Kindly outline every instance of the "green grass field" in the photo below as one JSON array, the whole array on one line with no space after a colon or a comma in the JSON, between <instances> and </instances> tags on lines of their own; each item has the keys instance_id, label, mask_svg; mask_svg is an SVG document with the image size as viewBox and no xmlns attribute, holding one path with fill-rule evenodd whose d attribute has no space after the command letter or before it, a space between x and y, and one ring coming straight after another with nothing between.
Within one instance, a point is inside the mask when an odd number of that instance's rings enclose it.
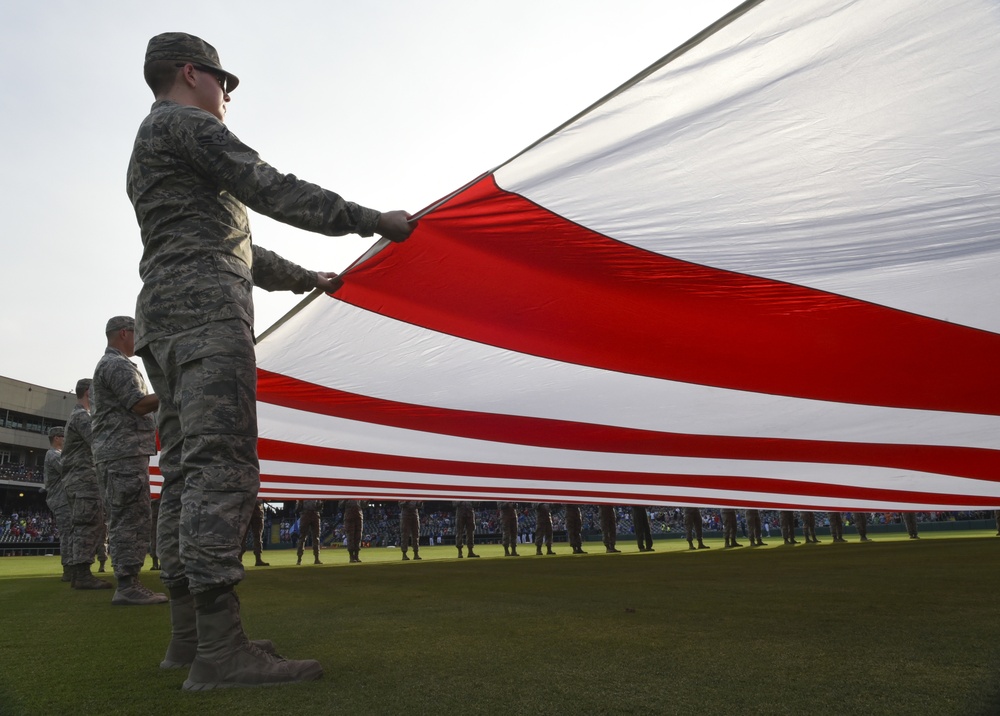
<instances>
[{"instance_id":1,"label":"green grass field","mask_svg":"<svg viewBox=\"0 0 1000 716\"><path fill-rule=\"evenodd\" d=\"M590 555L572 556L565 545L556 545L558 556L538 557L526 546L522 558L504 558L499 546L481 546L483 560L455 559L453 547L423 548L421 562L401 562L397 549L363 549L361 565L348 565L344 550L324 550L322 566L295 566L292 550L267 552L270 568L249 568L240 589L245 625L251 637L273 639L288 658L318 658L326 669L322 681L277 688L182 693L185 672L158 670L169 630L168 607L111 607L111 592L79 592L58 581L57 557L8 557L0 560L0 714L282 714L305 712L322 714L1000 714L1000 572L997 568L1000 540L989 531L908 540L881 534L871 543L805 545L725 550L714 540L710 551L686 552L683 540L658 541L654 553L638 553L633 543L618 544L623 554L605 555L600 544L588 543ZM159 586L155 573L143 572L149 586Z\"/></svg>"}]
</instances>

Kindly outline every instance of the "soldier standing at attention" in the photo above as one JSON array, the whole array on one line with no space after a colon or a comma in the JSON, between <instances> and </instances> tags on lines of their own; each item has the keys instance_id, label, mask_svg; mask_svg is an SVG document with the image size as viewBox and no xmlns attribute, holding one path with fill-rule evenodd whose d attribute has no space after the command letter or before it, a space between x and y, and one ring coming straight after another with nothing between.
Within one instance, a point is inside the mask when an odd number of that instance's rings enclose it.
<instances>
[{"instance_id":1,"label":"soldier standing at attention","mask_svg":"<svg viewBox=\"0 0 1000 716\"><path fill-rule=\"evenodd\" d=\"M502 540L505 556L520 556L517 552L516 548L518 531L518 518L517 514L516 503L510 502L500 502L499 505L502 533Z\"/></svg>"},{"instance_id":2,"label":"soldier standing at attention","mask_svg":"<svg viewBox=\"0 0 1000 716\"><path fill-rule=\"evenodd\" d=\"M419 553L419 509L420 503L416 501L405 501L400 503L401 508L400 521L402 560L408 561L407 551L411 545L414 553L414 560L421 560Z\"/></svg>"},{"instance_id":3,"label":"soldier standing at attention","mask_svg":"<svg viewBox=\"0 0 1000 716\"><path fill-rule=\"evenodd\" d=\"M703 526L700 508L694 507L686 507L684 510L684 519L685 537L689 545L689 550L695 550L694 540L696 537L698 545L696 549L711 549L703 543Z\"/></svg>"},{"instance_id":4,"label":"soldier standing at attention","mask_svg":"<svg viewBox=\"0 0 1000 716\"><path fill-rule=\"evenodd\" d=\"M546 554L551 555L555 554L552 548L553 536L553 527L551 513L551 506L547 503L535 503L536 525L535 535L536 555L542 555L542 545L545 544L546 548Z\"/></svg>"},{"instance_id":5,"label":"soldier standing at attention","mask_svg":"<svg viewBox=\"0 0 1000 716\"><path fill-rule=\"evenodd\" d=\"M156 395L147 393L145 382L136 365L128 359L134 355L134 318L127 316L115 316L106 323L107 350L97 364L91 389L93 450L98 480L108 516L109 544L117 585L112 605L153 605L167 602L166 594L152 592L138 579L148 551L150 528L149 456L156 453L154 414L160 404Z\"/></svg>"},{"instance_id":6,"label":"soldier standing at attention","mask_svg":"<svg viewBox=\"0 0 1000 716\"><path fill-rule=\"evenodd\" d=\"M863 542L872 541L867 536L868 512L853 512L852 517L855 523L855 526L860 537L860 541Z\"/></svg>"},{"instance_id":7,"label":"soldier standing at attention","mask_svg":"<svg viewBox=\"0 0 1000 716\"><path fill-rule=\"evenodd\" d=\"M468 558L477 558L480 556L474 553L475 519L475 503L468 501L458 501L453 503L456 508L456 545L459 559L463 557L463 542L468 548Z\"/></svg>"},{"instance_id":8,"label":"soldier standing at attention","mask_svg":"<svg viewBox=\"0 0 1000 716\"><path fill-rule=\"evenodd\" d=\"M763 546L767 543L763 543L761 537L762 527L760 511L756 509L745 509L745 516L750 543L751 547Z\"/></svg>"},{"instance_id":9,"label":"soldier standing at attention","mask_svg":"<svg viewBox=\"0 0 1000 716\"><path fill-rule=\"evenodd\" d=\"M297 547L297 565L301 565L304 547L307 536L311 536L314 556L314 565L323 564L319 558L320 546L320 518L319 514L323 503L319 500L305 500L298 502L300 531Z\"/></svg>"},{"instance_id":10,"label":"soldier standing at attention","mask_svg":"<svg viewBox=\"0 0 1000 716\"><path fill-rule=\"evenodd\" d=\"M149 553L152 559L150 571L159 571L160 569L156 546L156 533L158 521L159 505L159 498L151 500L150 504L151 524L151 529L149 543Z\"/></svg>"},{"instance_id":11,"label":"soldier standing at attention","mask_svg":"<svg viewBox=\"0 0 1000 716\"><path fill-rule=\"evenodd\" d=\"M360 563L359 553L361 546L363 531L363 511L364 503L357 500L347 500L344 504L344 527L350 563Z\"/></svg>"},{"instance_id":12,"label":"soldier standing at attention","mask_svg":"<svg viewBox=\"0 0 1000 716\"><path fill-rule=\"evenodd\" d=\"M262 557L264 521L264 513L263 502L258 499L255 503L248 525L241 542L241 548L240 557L241 561L246 549L246 544L248 536L253 539L253 550L255 557L255 566L271 566L268 562L264 561Z\"/></svg>"},{"instance_id":13,"label":"soldier standing at attention","mask_svg":"<svg viewBox=\"0 0 1000 716\"><path fill-rule=\"evenodd\" d=\"M111 584L95 577L91 571L95 553L105 534L104 511L92 454L92 425L89 396L92 380L88 378L77 381L75 392L78 400L65 426L65 439L62 455L63 479L71 515L73 552L70 567L72 573L71 586L75 589L111 589Z\"/></svg>"},{"instance_id":14,"label":"soldier standing at attention","mask_svg":"<svg viewBox=\"0 0 1000 716\"><path fill-rule=\"evenodd\" d=\"M606 553L618 553L621 551L616 549L617 531L617 518L614 505L599 505L599 511L603 542L606 548Z\"/></svg>"},{"instance_id":15,"label":"soldier standing at attention","mask_svg":"<svg viewBox=\"0 0 1000 716\"><path fill-rule=\"evenodd\" d=\"M633 523L639 551L654 551L651 527L647 511L645 505L633 505L632 509Z\"/></svg>"},{"instance_id":16,"label":"soldier standing at attention","mask_svg":"<svg viewBox=\"0 0 1000 716\"><path fill-rule=\"evenodd\" d=\"M912 512L902 512L901 514L903 522L905 526L910 539L919 539L916 516L916 513Z\"/></svg>"},{"instance_id":17,"label":"soldier standing at attention","mask_svg":"<svg viewBox=\"0 0 1000 716\"><path fill-rule=\"evenodd\" d=\"M735 509L721 509L721 515L723 524L724 540L724 549L743 547L737 540L737 517Z\"/></svg>"},{"instance_id":18,"label":"soldier standing at attention","mask_svg":"<svg viewBox=\"0 0 1000 716\"><path fill-rule=\"evenodd\" d=\"M819 543L815 530L816 522L815 513L810 511L801 511L800 514L802 522L804 539L805 539L806 543Z\"/></svg>"},{"instance_id":19,"label":"soldier standing at attention","mask_svg":"<svg viewBox=\"0 0 1000 716\"><path fill-rule=\"evenodd\" d=\"M785 545L790 545L799 544L794 535L795 527L795 520L793 511L784 510L779 512L779 520L783 541Z\"/></svg>"},{"instance_id":20,"label":"soldier standing at attention","mask_svg":"<svg viewBox=\"0 0 1000 716\"><path fill-rule=\"evenodd\" d=\"M572 550L573 554L587 554L582 548L582 513L579 504L566 504L566 520L567 538Z\"/></svg>"},{"instance_id":21,"label":"soldier standing at attention","mask_svg":"<svg viewBox=\"0 0 1000 716\"><path fill-rule=\"evenodd\" d=\"M45 456L43 466L44 487L46 503L56 520L56 524L59 530L60 556L63 571L61 581L68 582L72 580L70 565L71 536L72 532L71 516L63 482L62 453L65 431L64 427L52 427L48 432L50 447Z\"/></svg>"},{"instance_id":22,"label":"soldier standing at attention","mask_svg":"<svg viewBox=\"0 0 1000 716\"><path fill-rule=\"evenodd\" d=\"M259 490L252 287L303 292L318 288L331 293L343 283L336 274L311 272L252 243L247 207L281 222L326 235L378 233L392 241L404 241L413 229L404 211L382 213L344 200L334 193L277 171L225 127L226 108L239 79L222 68L216 49L200 38L172 31L154 37L148 42L143 73L156 101L138 129L127 171L127 192L136 213L144 249L139 268L143 285L137 300L135 345L160 403L157 419L161 448L159 465L163 478L158 536L163 581L171 595L172 638L161 667L191 666L184 690L287 683L320 679L323 668L314 660L294 661L275 656L270 642L252 642L245 637L235 587L245 575L239 556L241 539Z\"/></svg>"},{"instance_id":23,"label":"soldier standing at attention","mask_svg":"<svg viewBox=\"0 0 1000 716\"><path fill-rule=\"evenodd\" d=\"M832 541L835 543L847 541L843 537L843 519L841 513L837 511L828 511L828 516L832 537Z\"/></svg>"}]
</instances>

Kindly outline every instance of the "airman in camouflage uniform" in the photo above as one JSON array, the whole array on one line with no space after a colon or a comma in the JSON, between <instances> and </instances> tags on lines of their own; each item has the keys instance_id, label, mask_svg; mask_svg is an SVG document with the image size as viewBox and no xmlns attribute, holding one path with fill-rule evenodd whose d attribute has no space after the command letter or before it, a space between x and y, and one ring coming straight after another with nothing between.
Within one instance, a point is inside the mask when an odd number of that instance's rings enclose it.
<instances>
[{"instance_id":1,"label":"airman in camouflage uniform","mask_svg":"<svg viewBox=\"0 0 1000 716\"><path fill-rule=\"evenodd\" d=\"M853 512L852 515L861 542L873 541L867 537L867 527L869 514L866 512Z\"/></svg>"},{"instance_id":2,"label":"airman in camouflage uniform","mask_svg":"<svg viewBox=\"0 0 1000 716\"><path fill-rule=\"evenodd\" d=\"M151 523L151 527L149 543L149 553L151 557L151 571L159 571L160 567L157 550L156 539L156 534L158 522L159 504L159 498L151 500L150 505Z\"/></svg>"},{"instance_id":3,"label":"airman in camouflage uniform","mask_svg":"<svg viewBox=\"0 0 1000 716\"><path fill-rule=\"evenodd\" d=\"M474 553L475 520L475 503L470 501L457 501L453 503L456 508L456 525L455 529L456 543L459 558L463 558L463 543L468 549L468 558L478 558L480 555Z\"/></svg>"},{"instance_id":4,"label":"airman in camouflage uniform","mask_svg":"<svg viewBox=\"0 0 1000 716\"><path fill-rule=\"evenodd\" d=\"M167 602L167 595L151 592L138 578L149 548L150 523L149 456L156 453L154 413L158 406L158 397L147 393L145 382L137 367L128 358L134 355L134 320L127 316L115 316L107 322L105 331L108 342L106 352L97 364L91 389L93 450L98 480L108 515L109 545L118 587L112 599L112 605L149 605Z\"/></svg>"},{"instance_id":5,"label":"airman in camouflage uniform","mask_svg":"<svg viewBox=\"0 0 1000 716\"><path fill-rule=\"evenodd\" d=\"M815 513L810 511L801 511L800 515L802 523L803 535L806 543L819 543L815 530L816 524Z\"/></svg>"},{"instance_id":6,"label":"airman in camouflage uniform","mask_svg":"<svg viewBox=\"0 0 1000 716\"><path fill-rule=\"evenodd\" d=\"M587 554L582 548L582 513L579 504L566 504L566 520L567 538L574 554Z\"/></svg>"},{"instance_id":7,"label":"airman in camouflage uniform","mask_svg":"<svg viewBox=\"0 0 1000 716\"><path fill-rule=\"evenodd\" d=\"M700 508L694 507L686 507L684 510L684 518L685 538L689 545L689 550L702 549L711 549L703 541L703 526ZM696 537L698 545L697 548L693 545Z\"/></svg>"},{"instance_id":8,"label":"airman in camouflage uniform","mask_svg":"<svg viewBox=\"0 0 1000 716\"><path fill-rule=\"evenodd\" d=\"M381 213L346 201L336 194L277 171L227 129L222 120L238 78L222 68L215 47L186 33L164 33L149 40L143 74L156 100L137 133L127 173L127 192L135 210L144 249L139 268L143 285L136 303L136 347L160 403L158 417L163 481L158 536L163 580L171 595L172 640L161 667L192 665L184 689L193 690L312 680L323 675L319 662L279 660L245 638L234 586L244 577L239 544L259 489L252 287L303 292L316 288L334 292L342 283L335 274L311 272L252 244L246 206L279 221L327 235L379 233L393 241L403 241L412 229L405 212Z\"/></svg>"},{"instance_id":9,"label":"airman in camouflage uniform","mask_svg":"<svg viewBox=\"0 0 1000 716\"><path fill-rule=\"evenodd\" d=\"M60 552L61 563L63 570L61 581L68 582L72 581L72 574L70 568L72 523L70 510L63 483L62 450L65 432L63 427L52 427L48 432L50 447L44 458L43 470L45 497L47 506L56 519L56 524L59 530Z\"/></svg>"},{"instance_id":10,"label":"airman in camouflage uniform","mask_svg":"<svg viewBox=\"0 0 1000 716\"><path fill-rule=\"evenodd\" d=\"M271 566L268 562L264 561L262 557L264 521L264 510L262 501L258 499L255 503L251 515L250 520L244 533L241 543L241 550L240 557L241 561L246 549L246 544L249 536L253 541L253 549L255 557L255 566Z\"/></svg>"},{"instance_id":11,"label":"airman in camouflage uniform","mask_svg":"<svg viewBox=\"0 0 1000 716\"><path fill-rule=\"evenodd\" d=\"M299 521L300 529L297 547L297 565L301 565L305 542L307 537L311 537L314 556L314 565L322 564L319 556L320 548L320 538L321 530L320 513L323 503L319 500L305 500L298 502L299 508Z\"/></svg>"},{"instance_id":12,"label":"airman in camouflage uniform","mask_svg":"<svg viewBox=\"0 0 1000 716\"><path fill-rule=\"evenodd\" d=\"M901 517L910 539L919 539L916 516L916 513L911 511L901 512Z\"/></svg>"},{"instance_id":13,"label":"airman in camouflage uniform","mask_svg":"<svg viewBox=\"0 0 1000 716\"><path fill-rule=\"evenodd\" d=\"M510 502L500 502L499 505L502 534L502 543L504 550L506 556L520 556L516 550L518 530L518 519L516 503Z\"/></svg>"},{"instance_id":14,"label":"airman in camouflage uniform","mask_svg":"<svg viewBox=\"0 0 1000 716\"><path fill-rule=\"evenodd\" d=\"M365 504L358 500L347 500L344 504L344 527L350 563L360 563L359 553L361 546L363 531L363 508Z\"/></svg>"},{"instance_id":15,"label":"airman in camouflage uniform","mask_svg":"<svg viewBox=\"0 0 1000 716\"><path fill-rule=\"evenodd\" d=\"M779 522L784 545L790 545L799 544L795 537L795 519L793 511L784 510L779 512Z\"/></svg>"},{"instance_id":16,"label":"airman in camouflage uniform","mask_svg":"<svg viewBox=\"0 0 1000 716\"><path fill-rule=\"evenodd\" d=\"M404 501L399 503L401 508L400 517L400 532L401 538L402 560L408 561L407 551L411 545L414 553L414 560L421 560L419 553L419 509L420 503L415 501Z\"/></svg>"},{"instance_id":17,"label":"airman in camouflage uniform","mask_svg":"<svg viewBox=\"0 0 1000 716\"><path fill-rule=\"evenodd\" d=\"M619 553L621 550L616 549L617 531L617 517L614 505L599 505L599 511L603 542L606 548L606 553Z\"/></svg>"},{"instance_id":18,"label":"airman in camouflage uniform","mask_svg":"<svg viewBox=\"0 0 1000 716\"><path fill-rule=\"evenodd\" d=\"M105 534L104 510L93 459L92 445L93 439L89 395L92 382L90 378L78 380L76 387L77 402L65 426L65 438L62 455L63 481L71 515L72 533L71 582L73 589L110 589L112 585L93 576L91 569L95 553Z\"/></svg>"},{"instance_id":19,"label":"airman in camouflage uniform","mask_svg":"<svg viewBox=\"0 0 1000 716\"><path fill-rule=\"evenodd\" d=\"M632 510L633 524L639 552L654 551L651 527L647 510L644 505L633 505Z\"/></svg>"},{"instance_id":20,"label":"airman in camouflage uniform","mask_svg":"<svg viewBox=\"0 0 1000 716\"><path fill-rule=\"evenodd\" d=\"M836 543L846 542L843 536L843 519L841 513L838 511L829 511L828 516L832 537L832 541Z\"/></svg>"},{"instance_id":21,"label":"airman in camouflage uniform","mask_svg":"<svg viewBox=\"0 0 1000 716\"><path fill-rule=\"evenodd\" d=\"M751 547L764 546L761 535L762 531L762 524L760 511L756 509L745 509L745 516Z\"/></svg>"},{"instance_id":22,"label":"airman in camouflage uniform","mask_svg":"<svg viewBox=\"0 0 1000 716\"><path fill-rule=\"evenodd\" d=\"M724 549L743 547L737 540L737 517L735 509L721 509L721 515L723 524L724 540Z\"/></svg>"},{"instance_id":23,"label":"airman in camouflage uniform","mask_svg":"<svg viewBox=\"0 0 1000 716\"><path fill-rule=\"evenodd\" d=\"M542 555L542 545L546 545L546 554L550 555L554 555L555 553L552 547L553 539L553 527L551 513L551 506L547 503L535 503L536 526L534 539L536 547L536 555Z\"/></svg>"}]
</instances>

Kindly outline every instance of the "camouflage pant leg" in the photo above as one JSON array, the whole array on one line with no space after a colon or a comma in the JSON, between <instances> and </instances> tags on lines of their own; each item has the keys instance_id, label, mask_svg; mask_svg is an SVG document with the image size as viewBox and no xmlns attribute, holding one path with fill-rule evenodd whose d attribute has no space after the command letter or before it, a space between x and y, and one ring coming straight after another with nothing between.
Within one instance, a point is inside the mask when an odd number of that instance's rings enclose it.
<instances>
[{"instance_id":1,"label":"camouflage pant leg","mask_svg":"<svg viewBox=\"0 0 1000 716\"><path fill-rule=\"evenodd\" d=\"M566 522L567 538L570 546L574 549L582 548L582 524L580 520L568 517Z\"/></svg>"},{"instance_id":2,"label":"camouflage pant leg","mask_svg":"<svg viewBox=\"0 0 1000 716\"><path fill-rule=\"evenodd\" d=\"M603 542L606 548L612 549L616 546L617 530L616 517L613 512L602 508L600 512L600 520L602 532Z\"/></svg>"},{"instance_id":3,"label":"camouflage pant leg","mask_svg":"<svg viewBox=\"0 0 1000 716\"><path fill-rule=\"evenodd\" d=\"M300 559L304 552L304 545L309 536L312 540L312 547L315 559L319 559L319 544L320 524L319 515L314 511L308 510L303 512L300 518L300 535L297 546L297 554Z\"/></svg>"},{"instance_id":4,"label":"camouflage pant leg","mask_svg":"<svg viewBox=\"0 0 1000 716\"><path fill-rule=\"evenodd\" d=\"M72 533L72 554L70 564L92 564L100 542L104 539L105 527L103 510L96 477L88 476L71 485L67 485L67 496L71 515Z\"/></svg>"},{"instance_id":5,"label":"camouflage pant leg","mask_svg":"<svg viewBox=\"0 0 1000 716\"><path fill-rule=\"evenodd\" d=\"M68 500L61 490L56 494L49 493L46 503L56 520L56 525L59 531L60 557L62 566L71 564L71 555L69 551L71 543L70 535L72 528L71 514Z\"/></svg>"},{"instance_id":6,"label":"camouflage pant leg","mask_svg":"<svg viewBox=\"0 0 1000 716\"><path fill-rule=\"evenodd\" d=\"M149 460L147 456L136 456L99 463L97 467L99 479L103 489L108 519L109 539L109 548L113 563L115 576L119 579L138 575L148 552L151 520L148 470Z\"/></svg>"},{"instance_id":7,"label":"camouflage pant leg","mask_svg":"<svg viewBox=\"0 0 1000 716\"><path fill-rule=\"evenodd\" d=\"M168 587L186 581L193 593L240 582L244 575L239 546L256 500L259 487L259 465L257 457L256 370L252 336L248 327L238 320L212 323L152 342L143 349L142 357L153 387L161 402L158 418L162 447L160 465L165 480L159 517L158 548L161 554L162 579Z\"/></svg>"},{"instance_id":8,"label":"camouflage pant leg","mask_svg":"<svg viewBox=\"0 0 1000 716\"><path fill-rule=\"evenodd\" d=\"M159 500L150 499L150 526L149 545L148 552L154 559L158 559L157 552L157 548L156 533L158 525Z\"/></svg>"},{"instance_id":9,"label":"camouflage pant leg","mask_svg":"<svg viewBox=\"0 0 1000 716\"><path fill-rule=\"evenodd\" d=\"M345 516L344 525L347 541L347 547L350 552L355 552L359 550L363 528L363 516L350 513Z\"/></svg>"},{"instance_id":10,"label":"camouflage pant leg","mask_svg":"<svg viewBox=\"0 0 1000 716\"><path fill-rule=\"evenodd\" d=\"M474 536L475 530L474 521L474 517L471 511L462 511L457 513L456 526L456 546L461 547L464 545L471 549L474 545Z\"/></svg>"},{"instance_id":11,"label":"camouflage pant leg","mask_svg":"<svg viewBox=\"0 0 1000 716\"><path fill-rule=\"evenodd\" d=\"M516 548L518 528L516 519L510 519L508 518L503 520L502 529L502 540L503 546L510 548Z\"/></svg>"},{"instance_id":12,"label":"camouflage pant leg","mask_svg":"<svg viewBox=\"0 0 1000 716\"><path fill-rule=\"evenodd\" d=\"M746 509L745 514L749 538L754 543L761 541L761 521L760 512L755 509Z\"/></svg>"},{"instance_id":13,"label":"camouflage pant leg","mask_svg":"<svg viewBox=\"0 0 1000 716\"><path fill-rule=\"evenodd\" d=\"M401 531L401 547L404 551L410 547L415 550L419 550L419 523L417 519L410 517L402 518L400 527Z\"/></svg>"}]
</instances>

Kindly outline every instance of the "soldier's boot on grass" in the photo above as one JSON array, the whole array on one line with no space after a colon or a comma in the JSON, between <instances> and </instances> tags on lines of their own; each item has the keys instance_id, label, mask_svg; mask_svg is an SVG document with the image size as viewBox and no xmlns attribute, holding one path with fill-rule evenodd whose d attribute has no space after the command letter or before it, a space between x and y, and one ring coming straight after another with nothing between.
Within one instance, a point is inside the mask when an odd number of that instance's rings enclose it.
<instances>
[{"instance_id":1,"label":"soldier's boot on grass","mask_svg":"<svg viewBox=\"0 0 1000 716\"><path fill-rule=\"evenodd\" d=\"M164 657L160 664L160 669L178 669L190 666L196 657L198 642L194 596L185 588L171 590L170 606L171 614L171 639ZM254 646L264 652L278 656L274 644L269 640L252 640Z\"/></svg>"},{"instance_id":2,"label":"soldier's boot on grass","mask_svg":"<svg viewBox=\"0 0 1000 716\"><path fill-rule=\"evenodd\" d=\"M710 547L704 544L702 540L700 539L699 538L697 549L701 550L702 549L710 549Z\"/></svg>"},{"instance_id":3,"label":"soldier's boot on grass","mask_svg":"<svg viewBox=\"0 0 1000 716\"><path fill-rule=\"evenodd\" d=\"M537 556L541 556L543 554L541 545L537 545L536 548L536 554Z\"/></svg>"},{"instance_id":4,"label":"soldier's boot on grass","mask_svg":"<svg viewBox=\"0 0 1000 716\"><path fill-rule=\"evenodd\" d=\"M478 558L481 556L478 554L474 553L471 547L470 546L468 553L468 557L471 558Z\"/></svg>"},{"instance_id":5,"label":"soldier's boot on grass","mask_svg":"<svg viewBox=\"0 0 1000 716\"><path fill-rule=\"evenodd\" d=\"M515 557L520 556L515 547L512 546L510 556L514 556Z\"/></svg>"},{"instance_id":6,"label":"soldier's boot on grass","mask_svg":"<svg viewBox=\"0 0 1000 716\"><path fill-rule=\"evenodd\" d=\"M405 561L409 561L410 558L408 557L406 548L402 552L402 560Z\"/></svg>"},{"instance_id":7,"label":"soldier's boot on grass","mask_svg":"<svg viewBox=\"0 0 1000 716\"><path fill-rule=\"evenodd\" d=\"M63 572L60 581L65 582L72 582L73 576L73 568L69 565L63 565Z\"/></svg>"},{"instance_id":8,"label":"soldier's boot on grass","mask_svg":"<svg viewBox=\"0 0 1000 716\"><path fill-rule=\"evenodd\" d=\"M103 559L99 561L99 567L98 572L102 573L106 572L106 559Z\"/></svg>"},{"instance_id":9,"label":"soldier's boot on grass","mask_svg":"<svg viewBox=\"0 0 1000 716\"><path fill-rule=\"evenodd\" d=\"M112 584L96 577L92 574L90 564L83 564L75 565L71 585L73 589L87 590L106 589L114 588Z\"/></svg>"},{"instance_id":10,"label":"soldier's boot on grass","mask_svg":"<svg viewBox=\"0 0 1000 716\"><path fill-rule=\"evenodd\" d=\"M153 592L140 582L136 576L123 576L118 579L117 588L112 599L112 605L149 605L166 603L168 599L165 594Z\"/></svg>"},{"instance_id":11,"label":"soldier's boot on grass","mask_svg":"<svg viewBox=\"0 0 1000 716\"><path fill-rule=\"evenodd\" d=\"M463 549L462 545L457 547L458 554L458 558L463 558Z\"/></svg>"},{"instance_id":12,"label":"soldier's boot on grass","mask_svg":"<svg viewBox=\"0 0 1000 716\"><path fill-rule=\"evenodd\" d=\"M556 554L552 548L551 547L547 547L546 555L554 555Z\"/></svg>"},{"instance_id":13,"label":"soldier's boot on grass","mask_svg":"<svg viewBox=\"0 0 1000 716\"><path fill-rule=\"evenodd\" d=\"M422 560L422 559L419 555L419 551L415 546L414 549L414 555L413 559L416 560Z\"/></svg>"},{"instance_id":14,"label":"soldier's boot on grass","mask_svg":"<svg viewBox=\"0 0 1000 716\"><path fill-rule=\"evenodd\" d=\"M196 615L198 642L196 655L182 689L194 691L222 688L268 686L316 680L324 674L321 665L316 660L289 660L262 650L246 637L241 624L239 600L232 587L213 589L197 596Z\"/></svg>"},{"instance_id":15,"label":"soldier's boot on grass","mask_svg":"<svg viewBox=\"0 0 1000 716\"><path fill-rule=\"evenodd\" d=\"M160 571L160 566L158 558L154 555L152 559L152 564L149 571Z\"/></svg>"},{"instance_id":16,"label":"soldier's boot on grass","mask_svg":"<svg viewBox=\"0 0 1000 716\"><path fill-rule=\"evenodd\" d=\"M696 549L691 538L687 540L689 546L688 549L689 551L694 550Z\"/></svg>"},{"instance_id":17,"label":"soldier's boot on grass","mask_svg":"<svg viewBox=\"0 0 1000 716\"><path fill-rule=\"evenodd\" d=\"M270 563L264 561L260 553L255 553L255 566L259 567L264 566L270 566Z\"/></svg>"}]
</instances>

